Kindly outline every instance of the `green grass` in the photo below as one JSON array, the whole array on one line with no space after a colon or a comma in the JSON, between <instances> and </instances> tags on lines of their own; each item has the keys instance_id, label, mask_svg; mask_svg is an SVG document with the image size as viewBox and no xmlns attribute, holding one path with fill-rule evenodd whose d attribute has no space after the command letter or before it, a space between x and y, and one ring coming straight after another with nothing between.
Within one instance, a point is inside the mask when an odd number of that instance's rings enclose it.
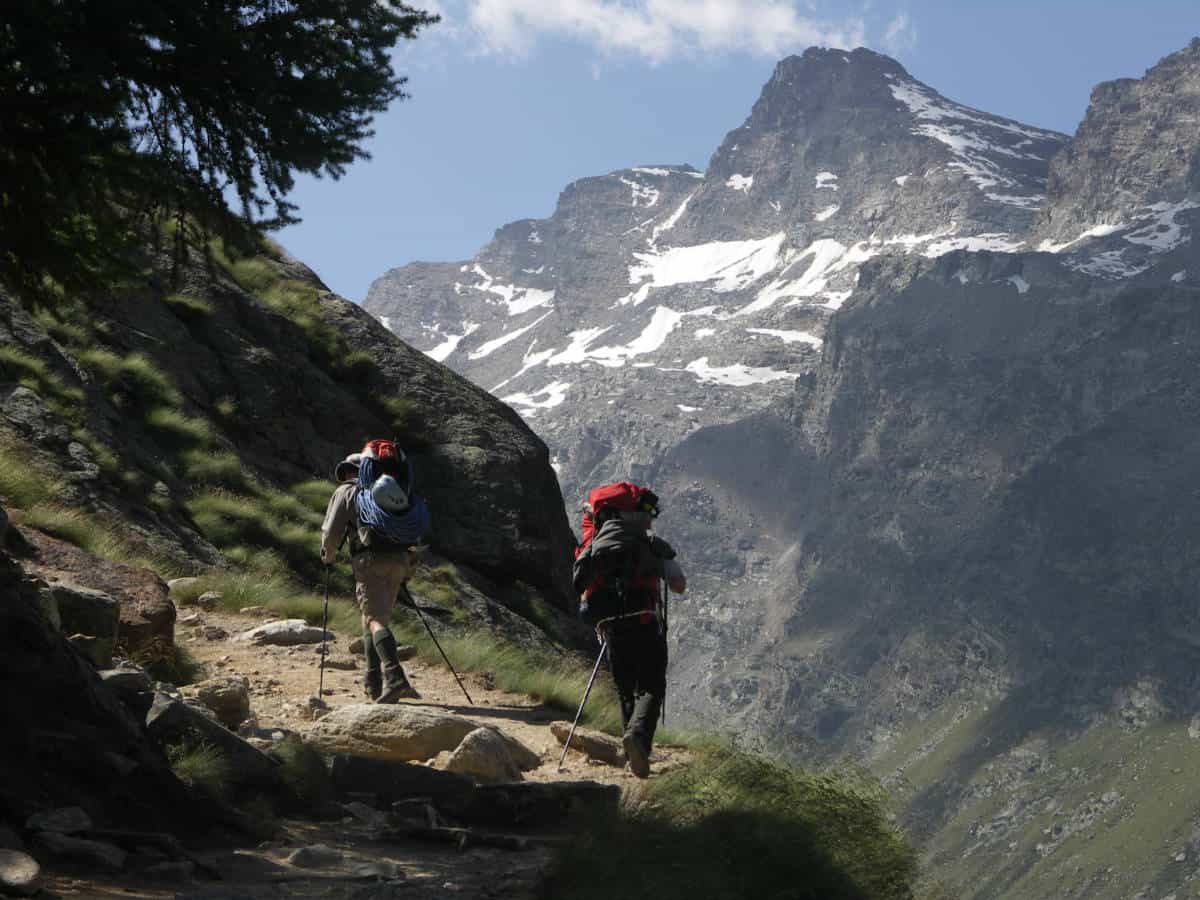
<instances>
[{"instance_id":1,"label":"green grass","mask_svg":"<svg viewBox=\"0 0 1200 900\"><path fill-rule=\"evenodd\" d=\"M182 405L182 396L169 378L161 372L158 365L144 354L134 353L123 357L106 348L92 348L79 352L76 356L77 361L104 383L114 404L121 408L130 406L142 412L148 412L157 407L179 409Z\"/></svg>"},{"instance_id":2,"label":"green grass","mask_svg":"<svg viewBox=\"0 0 1200 900\"><path fill-rule=\"evenodd\" d=\"M574 900L607 900L613 895L612 866L619 859L622 871L637 875L621 880L620 895L627 900L743 900L748 897L776 900L858 900L908 900L918 873L915 855L888 819L882 791L862 781L829 773L807 773L755 755L708 747L698 749L692 763L647 781L641 805L610 822L590 823L558 857L545 889L546 897L570 897Z\"/></svg>"},{"instance_id":3,"label":"green grass","mask_svg":"<svg viewBox=\"0 0 1200 900\"><path fill-rule=\"evenodd\" d=\"M167 747L167 757L172 769L179 779L190 786L220 799L227 799L232 793L235 770L228 758L215 747L205 744L191 746L184 744Z\"/></svg>"},{"instance_id":4,"label":"green grass","mask_svg":"<svg viewBox=\"0 0 1200 900\"><path fill-rule=\"evenodd\" d=\"M12 442L0 442L0 496L5 506L27 509L37 504L55 500L60 492L58 476L47 466L38 461L31 451Z\"/></svg>"},{"instance_id":5,"label":"green grass","mask_svg":"<svg viewBox=\"0 0 1200 900\"><path fill-rule=\"evenodd\" d=\"M321 754L310 745L295 737L290 737L274 745L273 752L282 759L281 774L284 782L308 811L319 810L334 801L335 793L330 773Z\"/></svg>"},{"instance_id":6,"label":"green grass","mask_svg":"<svg viewBox=\"0 0 1200 900\"><path fill-rule=\"evenodd\" d=\"M240 459L236 454L226 451L210 451L192 448L180 453L180 460L184 476L192 482L235 489L244 489L247 485Z\"/></svg>"},{"instance_id":7,"label":"green grass","mask_svg":"<svg viewBox=\"0 0 1200 900\"><path fill-rule=\"evenodd\" d=\"M162 681L178 686L185 686L202 679L205 671L203 665L197 662L187 649L162 639L155 639L148 644L133 651L126 650L131 659L145 670L156 681Z\"/></svg>"},{"instance_id":8,"label":"green grass","mask_svg":"<svg viewBox=\"0 0 1200 900\"><path fill-rule=\"evenodd\" d=\"M62 376L51 370L45 361L13 346L0 346L0 379L15 382L37 394L51 410L70 426L77 427L83 423L87 395L78 387L68 385Z\"/></svg>"},{"instance_id":9,"label":"green grass","mask_svg":"<svg viewBox=\"0 0 1200 900\"><path fill-rule=\"evenodd\" d=\"M213 308L211 301L201 297L178 293L173 293L164 297L163 302L174 312L186 320L206 317L212 314Z\"/></svg>"},{"instance_id":10,"label":"green grass","mask_svg":"<svg viewBox=\"0 0 1200 900\"><path fill-rule=\"evenodd\" d=\"M172 575L179 567L175 560L128 536L128 529L119 522L106 520L76 508L65 507L51 501L34 504L24 511L18 520L20 524L67 542L102 558L127 565L151 569L166 577Z\"/></svg>"},{"instance_id":11,"label":"green grass","mask_svg":"<svg viewBox=\"0 0 1200 900\"><path fill-rule=\"evenodd\" d=\"M146 414L144 420L147 427L172 446L183 449L207 446L212 439L211 430L207 422L203 419L186 415L176 408L160 406L150 409Z\"/></svg>"}]
</instances>

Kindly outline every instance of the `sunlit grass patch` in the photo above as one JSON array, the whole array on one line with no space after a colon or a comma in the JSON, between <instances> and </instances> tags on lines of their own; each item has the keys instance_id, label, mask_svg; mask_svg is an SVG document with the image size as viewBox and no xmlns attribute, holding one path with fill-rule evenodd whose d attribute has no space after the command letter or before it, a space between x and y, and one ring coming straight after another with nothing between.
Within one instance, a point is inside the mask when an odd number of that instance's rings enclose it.
<instances>
[{"instance_id":1,"label":"sunlit grass patch","mask_svg":"<svg viewBox=\"0 0 1200 900\"><path fill-rule=\"evenodd\" d=\"M693 762L648 780L638 807L607 823L592 823L560 855L548 882L548 895L597 900L611 895L611 859L640 876L623 882L622 895L631 900L741 900L746 897L815 898L837 897L851 900L910 900L918 874L915 854L889 818L882 790L855 777L801 771L763 757L710 746L695 748Z\"/></svg>"}]
</instances>

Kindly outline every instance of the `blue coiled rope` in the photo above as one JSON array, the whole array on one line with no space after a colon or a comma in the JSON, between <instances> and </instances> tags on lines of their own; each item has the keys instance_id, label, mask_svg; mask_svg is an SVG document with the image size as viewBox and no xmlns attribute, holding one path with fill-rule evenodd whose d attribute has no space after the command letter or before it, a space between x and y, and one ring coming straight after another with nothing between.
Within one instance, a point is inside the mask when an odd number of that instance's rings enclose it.
<instances>
[{"instance_id":1,"label":"blue coiled rope","mask_svg":"<svg viewBox=\"0 0 1200 900\"><path fill-rule=\"evenodd\" d=\"M358 480L359 489L356 500L360 522L391 543L402 545L412 545L420 542L430 528L431 520L428 509L421 497L411 493L413 477L411 462L407 462L408 472L406 491L410 501L409 509L403 514L396 515L381 508L373 499L370 489L379 475L377 460L365 456L360 462Z\"/></svg>"}]
</instances>

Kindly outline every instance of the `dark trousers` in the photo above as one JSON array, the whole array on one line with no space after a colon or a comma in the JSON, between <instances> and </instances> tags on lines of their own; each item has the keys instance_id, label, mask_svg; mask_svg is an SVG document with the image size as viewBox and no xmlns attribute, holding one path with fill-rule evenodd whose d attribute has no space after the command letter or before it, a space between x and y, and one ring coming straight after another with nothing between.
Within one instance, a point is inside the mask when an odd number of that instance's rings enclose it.
<instances>
[{"instance_id":1,"label":"dark trousers","mask_svg":"<svg viewBox=\"0 0 1200 900\"><path fill-rule=\"evenodd\" d=\"M666 638L660 631L657 619L645 625L634 620L615 623L608 627L609 660L620 704L622 724L625 733L639 736L649 752L665 696L668 653Z\"/></svg>"}]
</instances>

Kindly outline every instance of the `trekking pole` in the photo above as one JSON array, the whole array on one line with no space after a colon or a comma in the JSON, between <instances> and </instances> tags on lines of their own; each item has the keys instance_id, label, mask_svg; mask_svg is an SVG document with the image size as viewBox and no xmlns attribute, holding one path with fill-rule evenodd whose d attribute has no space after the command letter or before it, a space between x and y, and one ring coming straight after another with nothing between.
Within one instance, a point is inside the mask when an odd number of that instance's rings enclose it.
<instances>
[{"instance_id":1,"label":"trekking pole","mask_svg":"<svg viewBox=\"0 0 1200 900\"><path fill-rule=\"evenodd\" d=\"M558 771L563 772L563 764L585 705L589 696L608 645L606 635L602 642L600 651L588 682L576 715L563 749L558 765Z\"/></svg>"},{"instance_id":2,"label":"trekking pole","mask_svg":"<svg viewBox=\"0 0 1200 900\"><path fill-rule=\"evenodd\" d=\"M668 606L669 596L668 581L664 578L661 582L662 598L662 627L664 644L666 643L668 635ZM666 723L666 701L667 695L665 673L664 678L663 697L661 707L661 720L664 726Z\"/></svg>"},{"instance_id":3,"label":"trekking pole","mask_svg":"<svg viewBox=\"0 0 1200 900\"><path fill-rule=\"evenodd\" d=\"M403 584L401 588L408 602L417 614L429 635L468 701L471 705L475 705L457 673L431 629L417 604L408 589L407 584Z\"/></svg>"},{"instance_id":4,"label":"trekking pole","mask_svg":"<svg viewBox=\"0 0 1200 900\"><path fill-rule=\"evenodd\" d=\"M326 565L325 569L324 590L324 604L320 666L319 686L318 699L323 699L323 682L324 668L328 638L327 632L330 588L330 566Z\"/></svg>"}]
</instances>

